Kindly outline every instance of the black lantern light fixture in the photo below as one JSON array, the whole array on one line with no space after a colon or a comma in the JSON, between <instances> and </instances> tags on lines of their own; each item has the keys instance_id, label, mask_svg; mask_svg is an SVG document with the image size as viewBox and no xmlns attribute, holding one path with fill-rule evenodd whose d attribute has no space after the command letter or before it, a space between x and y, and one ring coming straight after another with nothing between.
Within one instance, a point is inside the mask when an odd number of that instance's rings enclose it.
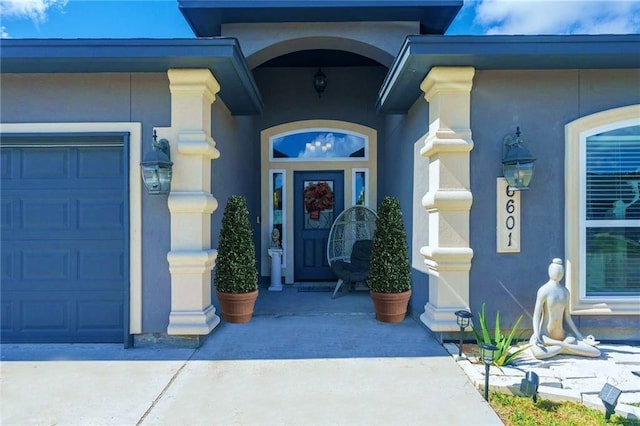
<instances>
[{"instance_id":1,"label":"black lantern light fixture","mask_svg":"<svg viewBox=\"0 0 640 426\"><path fill-rule=\"evenodd\" d=\"M172 174L172 163L170 159L170 148L169 143L165 138L158 141L156 132L154 129L152 146L153 150L147 153L141 163L141 168L142 178L148 194L168 194L170 190Z\"/></svg>"},{"instance_id":2,"label":"black lantern light fixture","mask_svg":"<svg viewBox=\"0 0 640 426\"><path fill-rule=\"evenodd\" d=\"M606 409L605 418L607 421L610 419L611 415L615 413L615 408L622 391L609 383L605 383L599 394L599 397L603 403Z\"/></svg>"},{"instance_id":3,"label":"black lantern light fixture","mask_svg":"<svg viewBox=\"0 0 640 426\"><path fill-rule=\"evenodd\" d=\"M494 362L495 353L498 349L495 345L484 343L480 346L481 352L481 357L485 365L485 372L484 395L484 399L488 402L489 377L490 373L490 365Z\"/></svg>"},{"instance_id":4,"label":"black lantern light fixture","mask_svg":"<svg viewBox=\"0 0 640 426\"><path fill-rule=\"evenodd\" d=\"M457 323L460 328L460 336L459 353L459 357L462 357L462 351L464 332L465 328L470 325L470 321L473 316L469 311L465 310L459 310L455 312L457 319Z\"/></svg>"},{"instance_id":5,"label":"black lantern light fixture","mask_svg":"<svg viewBox=\"0 0 640 426\"><path fill-rule=\"evenodd\" d=\"M318 94L320 98L325 89L326 89L327 83L326 75L324 74L320 68L319 68L317 72L315 73L314 78L314 86L315 90Z\"/></svg>"},{"instance_id":6,"label":"black lantern light fixture","mask_svg":"<svg viewBox=\"0 0 640 426\"><path fill-rule=\"evenodd\" d=\"M523 395L527 397L531 397L534 403L538 402L537 401L537 397L539 384L539 376L535 372L527 371L524 378L522 380L520 386L520 391Z\"/></svg>"},{"instance_id":7,"label":"black lantern light fixture","mask_svg":"<svg viewBox=\"0 0 640 426\"><path fill-rule=\"evenodd\" d=\"M529 150L524 146L519 126L518 126L514 139L512 135L506 136L503 141L503 156L502 160L503 168L503 174L510 188L514 190L528 190L531 179L532 179L535 159Z\"/></svg>"}]
</instances>

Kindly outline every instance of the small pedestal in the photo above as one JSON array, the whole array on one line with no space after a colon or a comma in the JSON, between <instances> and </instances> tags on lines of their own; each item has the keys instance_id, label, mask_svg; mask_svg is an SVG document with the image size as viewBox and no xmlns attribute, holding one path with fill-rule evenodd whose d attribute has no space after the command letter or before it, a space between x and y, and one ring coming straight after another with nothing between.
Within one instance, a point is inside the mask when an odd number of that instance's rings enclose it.
<instances>
[{"instance_id":1,"label":"small pedestal","mask_svg":"<svg viewBox=\"0 0 640 426\"><path fill-rule=\"evenodd\" d=\"M283 248L268 248L268 253L271 258L271 283L268 289L270 291L282 291L283 288L281 280L281 260L283 252Z\"/></svg>"}]
</instances>

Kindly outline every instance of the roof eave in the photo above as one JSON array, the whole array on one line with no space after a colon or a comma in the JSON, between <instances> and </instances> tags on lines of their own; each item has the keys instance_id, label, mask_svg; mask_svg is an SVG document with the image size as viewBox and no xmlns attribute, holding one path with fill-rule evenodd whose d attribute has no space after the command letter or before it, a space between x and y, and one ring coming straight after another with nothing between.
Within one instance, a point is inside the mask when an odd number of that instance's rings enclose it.
<instances>
[{"instance_id":1,"label":"roof eave","mask_svg":"<svg viewBox=\"0 0 640 426\"><path fill-rule=\"evenodd\" d=\"M219 96L233 115L248 115L260 113L264 106L257 87L236 39L230 38L211 38L209 39L4 39L0 58L1 73L46 73L165 72L171 68L205 68L210 70L221 85Z\"/></svg>"},{"instance_id":2,"label":"roof eave","mask_svg":"<svg viewBox=\"0 0 640 426\"><path fill-rule=\"evenodd\" d=\"M379 112L391 114L405 114L420 95L420 84L432 68L438 66L448 66L455 67L470 66L480 70L507 70L596 69L640 68L640 35L575 35L571 36L410 36L406 38L380 89L376 106Z\"/></svg>"},{"instance_id":3,"label":"roof eave","mask_svg":"<svg viewBox=\"0 0 640 426\"><path fill-rule=\"evenodd\" d=\"M296 22L356 22L369 21L374 22L405 21L420 22L421 33L436 34L443 34L457 15L463 5L463 0L300 0L296 1L264 0L236 0L230 1L208 0L178 0L179 8L196 36L217 36L221 34L221 25L229 23L273 23Z\"/></svg>"}]
</instances>

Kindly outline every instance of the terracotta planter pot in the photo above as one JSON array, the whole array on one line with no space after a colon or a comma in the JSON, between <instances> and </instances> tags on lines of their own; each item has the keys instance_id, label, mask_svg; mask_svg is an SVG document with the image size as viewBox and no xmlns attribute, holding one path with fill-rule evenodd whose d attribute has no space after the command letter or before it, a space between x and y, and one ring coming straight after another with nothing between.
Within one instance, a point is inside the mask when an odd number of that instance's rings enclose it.
<instances>
[{"instance_id":1,"label":"terracotta planter pot","mask_svg":"<svg viewBox=\"0 0 640 426\"><path fill-rule=\"evenodd\" d=\"M258 294L258 290L255 291L247 293L225 293L217 291L217 295L220 302L223 319L227 322L232 323L247 323L252 317L255 304Z\"/></svg>"},{"instance_id":2,"label":"terracotta planter pot","mask_svg":"<svg viewBox=\"0 0 640 426\"><path fill-rule=\"evenodd\" d=\"M370 291L371 296L373 301L376 314L376 319L382 322L395 323L402 322L406 315L408 303L411 295L411 290L400 293L381 293Z\"/></svg>"}]
</instances>

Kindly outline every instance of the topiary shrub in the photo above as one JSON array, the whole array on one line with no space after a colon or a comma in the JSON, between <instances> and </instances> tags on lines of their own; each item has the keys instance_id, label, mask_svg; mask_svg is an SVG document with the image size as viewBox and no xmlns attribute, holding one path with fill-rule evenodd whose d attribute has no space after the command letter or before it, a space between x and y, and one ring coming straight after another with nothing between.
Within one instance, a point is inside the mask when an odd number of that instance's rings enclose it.
<instances>
[{"instance_id":1,"label":"topiary shrub","mask_svg":"<svg viewBox=\"0 0 640 426\"><path fill-rule=\"evenodd\" d=\"M380 293L402 293L411 289L411 279L407 240L400 207L398 199L391 197L385 197L382 202L378 211L378 217L376 221L376 230L374 234L371 257L369 280L369 286L372 291Z\"/></svg>"},{"instance_id":2,"label":"topiary shrub","mask_svg":"<svg viewBox=\"0 0 640 426\"><path fill-rule=\"evenodd\" d=\"M229 198L223 214L222 223L219 239L218 252L215 270L214 285L219 292L228 293L248 293L258 289L258 276L252 230L250 226L249 217L246 199L241 196L234 195Z\"/></svg>"}]
</instances>

